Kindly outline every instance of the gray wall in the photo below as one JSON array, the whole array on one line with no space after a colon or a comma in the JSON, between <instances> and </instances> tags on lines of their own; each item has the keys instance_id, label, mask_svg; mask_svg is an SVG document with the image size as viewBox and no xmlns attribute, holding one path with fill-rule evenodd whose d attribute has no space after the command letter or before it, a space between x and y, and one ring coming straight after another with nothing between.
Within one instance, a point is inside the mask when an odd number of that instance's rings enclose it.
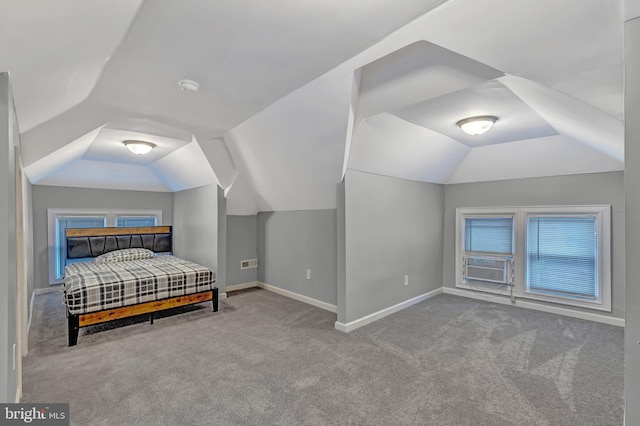
<instances>
[{"instance_id":1,"label":"gray wall","mask_svg":"<svg viewBox=\"0 0 640 426\"><path fill-rule=\"evenodd\" d=\"M445 185L445 202L443 279L445 287L455 287L455 212L457 207L478 207L501 206L610 204L612 209L612 314L597 312L605 315L612 315L620 318L624 317L624 288L625 284L624 263L625 244L624 201L624 172L603 173L509 180L502 181ZM593 311L566 306L566 308L593 312Z\"/></svg>"},{"instance_id":2,"label":"gray wall","mask_svg":"<svg viewBox=\"0 0 640 426\"><path fill-rule=\"evenodd\" d=\"M17 383L16 372L13 368L13 348L17 341L16 330L16 300L17 294L16 279L16 245L15 196L15 174L14 147L19 145L19 136L10 86L8 73L0 73L0 221L3 225L0 229L0 314L2 318L0 322L0 402L15 402Z\"/></svg>"},{"instance_id":3,"label":"gray wall","mask_svg":"<svg viewBox=\"0 0 640 426\"><path fill-rule=\"evenodd\" d=\"M226 285L240 284L257 281L257 268L241 270L240 265L242 260L257 258L257 215L243 216L231 215L227 217L227 276Z\"/></svg>"},{"instance_id":4,"label":"gray wall","mask_svg":"<svg viewBox=\"0 0 640 426\"><path fill-rule=\"evenodd\" d=\"M348 170L345 179L346 303L346 317L338 322L349 322L423 294L442 286L442 260L444 190L442 185L411 181ZM403 282L404 275L409 275L409 285L405 286Z\"/></svg>"},{"instance_id":5,"label":"gray wall","mask_svg":"<svg viewBox=\"0 0 640 426\"><path fill-rule=\"evenodd\" d=\"M334 305L336 304L336 209L319 210L264 212L258 214L258 280L299 294ZM306 279L306 269L311 269L311 280Z\"/></svg>"},{"instance_id":6,"label":"gray wall","mask_svg":"<svg viewBox=\"0 0 640 426\"><path fill-rule=\"evenodd\" d=\"M336 248L337 266L337 322L346 323L346 238L345 185L344 180L337 185L336 193L337 219L337 244Z\"/></svg>"},{"instance_id":7,"label":"gray wall","mask_svg":"<svg viewBox=\"0 0 640 426\"><path fill-rule=\"evenodd\" d=\"M227 217L226 212L227 208L226 203L226 199L224 195L224 190L218 186L217 189L217 217L218 221L217 252L216 286L220 289L221 292L225 292L227 280L226 276L227 252Z\"/></svg>"},{"instance_id":8,"label":"gray wall","mask_svg":"<svg viewBox=\"0 0 640 426\"><path fill-rule=\"evenodd\" d=\"M218 273L218 185L212 184L206 186L174 193L173 219L174 239L174 253L180 257L211 268ZM225 291L223 283L217 283L221 293Z\"/></svg>"},{"instance_id":9,"label":"gray wall","mask_svg":"<svg viewBox=\"0 0 640 426\"><path fill-rule=\"evenodd\" d=\"M33 186L28 179L25 174L23 174L24 206L24 211L26 219L24 235L26 247L27 274L26 278L27 282L27 301L28 307L27 314L31 315L31 298L34 292L36 279L35 274L34 236L33 219Z\"/></svg>"},{"instance_id":10,"label":"gray wall","mask_svg":"<svg viewBox=\"0 0 640 426\"><path fill-rule=\"evenodd\" d=\"M640 283L637 278L640 274L640 186L640 80L638 76L640 72L640 18L625 22L625 185L626 207L626 275L629 279L626 286L625 359L625 422L627 426L635 426L640 425L640 357Z\"/></svg>"},{"instance_id":11,"label":"gray wall","mask_svg":"<svg viewBox=\"0 0 640 426\"><path fill-rule=\"evenodd\" d=\"M35 184L32 188L33 196L33 226L35 269L35 288L49 288L48 273L48 237L47 208L73 208L96 209L149 209L162 210L163 225L171 225L173 220L173 193L96 189L44 186Z\"/></svg>"}]
</instances>

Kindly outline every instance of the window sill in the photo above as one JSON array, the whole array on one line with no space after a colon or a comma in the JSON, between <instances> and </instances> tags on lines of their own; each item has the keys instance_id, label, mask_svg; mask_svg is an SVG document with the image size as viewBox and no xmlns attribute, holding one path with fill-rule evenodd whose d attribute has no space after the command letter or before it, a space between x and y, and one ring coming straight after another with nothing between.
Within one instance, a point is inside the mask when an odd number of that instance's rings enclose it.
<instances>
[{"instance_id":1,"label":"window sill","mask_svg":"<svg viewBox=\"0 0 640 426\"><path fill-rule=\"evenodd\" d=\"M511 286L500 284L484 283L474 282L470 282L464 281L464 282L456 284L456 288L460 288L464 289L484 292L503 295L511 296ZM515 295L515 289L514 292Z\"/></svg>"},{"instance_id":2,"label":"window sill","mask_svg":"<svg viewBox=\"0 0 640 426\"><path fill-rule=\"evenodd\" d=\"M611 305L607 305L601 302L597 301L592 302L566 298L541 295L535 293L523 292L514 287L513 293L510 286L489 283L464 282L456 284L456 288L494 294L511 297L512 296L517 299L526 299L533 300L555 304L608 312L612 312Z\"/></svg>"},{"instance_id":3,"label":"window sill","mask_svg":"<svg viewBox=\"0 0 640 426\"><path fill-rule=\"evenodd\" d=\"M541 294L529 292L525 292L515 296L517 297L547 302L564 305L577 307L596 310L608 312L612 311L610 302L607 306L601 301L589 301L558 296L549 296Z\"/></svg>"}]
</instances>

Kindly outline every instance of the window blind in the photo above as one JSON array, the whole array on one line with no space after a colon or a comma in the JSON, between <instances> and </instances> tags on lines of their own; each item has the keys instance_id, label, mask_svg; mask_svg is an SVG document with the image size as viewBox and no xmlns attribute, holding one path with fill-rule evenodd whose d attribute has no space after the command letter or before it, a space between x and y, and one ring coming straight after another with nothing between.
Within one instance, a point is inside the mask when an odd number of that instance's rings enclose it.
<instances>
[{"instance_id":1,"label":"window blind","mask_svg":"<svg viewBox=\"0 0 640 426\"><path fill-rule=\"evenodd\" d=\"M509 217L501 218L489 218L474 217L470 218L465 218L465 251L502 254L509 254L513 253L513 218Z\"/></svg>"},{"instance_id":2,"label":"window blind","mask_svg":"<svg viewBox=\"0 0 640 426\"><path fill-rule=\"evenodd\" d=\"M132 216L128 217L122 216L116 218L116 227L137 227L156 226L156 218L153 216Z\"/></svg>"},{"instance_id":3,"label":"window blind","mask_svg":"<svg viewBox=\"0 0 640 426\"><path fill-rule=\"evenodd\" d=\"M527 236L527 287L529 291L548 293L553 293L582 298L597 299L598 279L598 254L597 221L596 217L530 217L528 221Z\"/></svg>"}]
</instances>

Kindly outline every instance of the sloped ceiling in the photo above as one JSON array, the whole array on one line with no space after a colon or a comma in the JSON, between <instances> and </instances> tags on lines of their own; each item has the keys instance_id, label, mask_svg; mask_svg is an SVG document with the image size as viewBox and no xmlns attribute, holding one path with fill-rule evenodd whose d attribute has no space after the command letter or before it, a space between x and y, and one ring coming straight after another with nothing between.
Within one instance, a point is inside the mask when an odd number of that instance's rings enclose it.
<instances>
[{"instance_id":1,"label":"sloped ceiling","mask_svg":"<svg viewBox=\"0 0 640 426\"><path fill-rule=\"evenodd\" d=\"M21 132L27 131L52 119L83 101L91 92L99 79L105 64L114 53L124 38L143 0L103 0L92 2L72 0L61 0L53 2L45 0L26 1L16 0L3 0L0 5L0 69L10 73Z\"/></svg>"},{"instance_id":2,"label":"sloped ceiling","mask_svg":"<svg viewBox=\"0 0 640 426\"><path fill-rule=\"evenodd\" d=\"M427 182L447 183L620 170L624 167L622 120L623 1L595 0L550 1L468 0L319 2L203 0L169 1L64 0L60 2L5 0L0 7L0 68L11 72L27 176L36 184L175 191L216 183L226 190L228 214L252 214L258 211L335 208L335 188L347 168ZM463 117L486 114L499 116L493 131L478 137L465 136L454 124ZM149 157L130 157L121 142L132 137L153 141L158 146ZM182 93L176 84L181 77L196 80L202 85L197 93Z\"/></svg>"}]
</instances>

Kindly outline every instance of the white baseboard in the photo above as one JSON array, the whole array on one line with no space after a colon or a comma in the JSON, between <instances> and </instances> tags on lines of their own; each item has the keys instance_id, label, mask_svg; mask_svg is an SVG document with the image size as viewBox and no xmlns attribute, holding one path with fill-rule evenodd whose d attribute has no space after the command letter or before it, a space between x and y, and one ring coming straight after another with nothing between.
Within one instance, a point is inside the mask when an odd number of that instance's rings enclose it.
<instances>
[{"instance_id":1,"label":"white baseboard","mask_svg":"<svg viewBox=\"0 0 640 426\"><path fill-rule=\"evenodd\" d=\"M258 282L257 286L264 289L287 297L309 304L334 313L337 313L337 307L334 305L293 292L268 284L262 282Z\"/></svg>"},{"instance_id":2,"label":"white baseboard","mask_svg":"<svg viewBox=\"0 0 640 426\"><path fill-rule=\"evenodd\" d=\"M48 294L51 293L62 292L63 290L63 286L61 285L55 285L57 286L53 286L46 288L38 288L34 290L36 295Z\"/></svg>"},{"instance_id":3,"label":"white baseboard","mask_svg":"<svg viewBox=\"0 0 640 426\"><path fill-rule=\"evenodd\" d=\"M341 323L336 321L335 328L340 331L349 332L364 326L389 315L404 309L442 293L442 288L438 288L431 291L384 309L347 323Z\"/></svg>"},{"instance_id":4,"label":"white baseboard","mask_svg":"<svg viewBox=\"0 0 640 426\"><path fill-rule=\"evenodd\" d=\"M622 318L611 317L600 314L580 311L554 306L540 304L533 302L525 301L517 298L515 303L511 302L510 298L491 294L448 287L443 287L443 293L448 294L481 300L496 303L515 306L549 313L598 322L621 327L625 327L625 320Z\"/></svg>"},{"instance_id":5,"label":"white baseboard","mask_svg":"<svg viewBox=\"0 0 640 426\"><path fill-rule=\"evenodd\" d=\"M228 292L236 291L251 288L260 287L259 282L257 281L251 281L253 282L241 283L242 284L227 285L225 289Z\"/></svg>"},{"instance_id":6,"label":"white baseboard","mask_svg":"<svg viewBox=\"0 0 640 426\"><path fill-rule=\"evenodd\" d=\"M221 299L225 299L229 296L227 296L227 292L222 292L224 293L219 293L218 297L219 301Z\"/></svg>"}]
</instances>

